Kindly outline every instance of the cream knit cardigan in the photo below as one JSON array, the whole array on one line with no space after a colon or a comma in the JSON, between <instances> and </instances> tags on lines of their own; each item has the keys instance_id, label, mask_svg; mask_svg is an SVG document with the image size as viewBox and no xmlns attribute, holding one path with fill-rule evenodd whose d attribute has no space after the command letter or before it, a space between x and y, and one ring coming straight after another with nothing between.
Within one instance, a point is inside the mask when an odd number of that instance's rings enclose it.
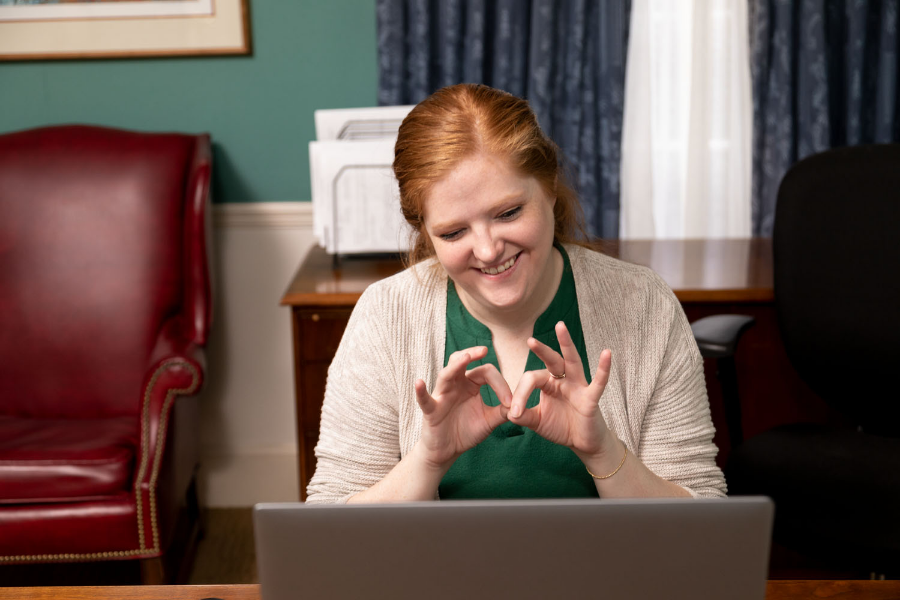
<instances>
[{"instance_id":1,"label":"cream knit cardigan","mask_svg":"<svg viewBox=\"0 0 900 600\"><path fill-rule=\"evenodd\" d=\"M702 360L679 302L662 279L648 268L626 263L578 246L566 246L573 271L589 363L594 370L604 347L612 350L612 370L599 405L608 426L653 473L686 489L695 497L723 497L727 488L722 473L715 463L716 449L705 384ZM318 467L308 487L308 503L339 503L380 481L416 444L423 423L414 392L414 382L421 377L430 391L443 364L445 344L447 275L433 259L369 286L355 307L335 357L329 369L316 454Z\"/></svg>"}]
</instances>

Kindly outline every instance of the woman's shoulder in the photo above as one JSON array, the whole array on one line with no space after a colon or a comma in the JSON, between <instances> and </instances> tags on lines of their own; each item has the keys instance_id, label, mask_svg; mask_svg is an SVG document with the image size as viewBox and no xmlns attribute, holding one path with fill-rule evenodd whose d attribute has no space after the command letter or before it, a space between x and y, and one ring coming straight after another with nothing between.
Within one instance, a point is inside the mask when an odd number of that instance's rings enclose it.
<instances>
[{"instance_id":1,"label":"woman's shoulder","mask_svg":"<svg viewBox=\"0 0 900 600\"><path fill-rule=\"evenodd\" d=\"M427 259L370 285L362 294L356 306L367 311L389 311L394 314L415 311L422 313L424 309L432 303L440 301L446 293L446 274L435 259Z\"/></svg>"},{"instance_id":2,"label":"woman's shoulder","mask_svg":"<svg viewBox=\"0 0 900 600\"><path fill-rule=\"evenodd\" d=\"M389 354L403 358L425 353L424 348L439 330L446 303L446 280L442 281L441 272L424 265L413 267L369 285L356 302L341 341L341 347L356 360L362 356L367 360L379 360ZM395 364L413 364L413 361L399 360Z\"/></svg>"},{"instance_id":3,"label":"woman's shoulder","mask_svg":"<svg viewBox=\"0 0 900 600\"><path fill-rule=\"evenodd\" d=\"M624 261L595 250L581 246L566 244L565 248L569 256L576 281L585 287L597 292L614 291L620 294L664 297L677 302L671 289L661 276L648 267Z\"/></svg>"}]
</instances>

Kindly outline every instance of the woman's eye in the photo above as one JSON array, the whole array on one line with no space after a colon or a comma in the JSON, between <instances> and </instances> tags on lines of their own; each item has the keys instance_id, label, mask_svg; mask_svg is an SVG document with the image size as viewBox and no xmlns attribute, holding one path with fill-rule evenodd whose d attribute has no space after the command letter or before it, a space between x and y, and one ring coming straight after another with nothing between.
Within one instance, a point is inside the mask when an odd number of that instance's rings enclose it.
<instances>
[{"instance_id":1,"label":"woman's eye","mask_svg":"<svg viewBox=\"0 0 900 600\"><path fill-rule=\"evenodd\" d=\"M441 234L438 236L443 240L448 241L452 241L458 238L461 234L463 230L457 230L452 232Z\"/></svg>"},{"instance_id":2,"label":"woman's eye","mask_svg":"<svg viewBox=\"0 0 900 600\"><path fill-rule=\"evenodd\" d=\"M498 218L505 220L509 220L515 218L521 211L523 207L517 207L512 209L501 214Z\"/></svg>"}]
</instances>

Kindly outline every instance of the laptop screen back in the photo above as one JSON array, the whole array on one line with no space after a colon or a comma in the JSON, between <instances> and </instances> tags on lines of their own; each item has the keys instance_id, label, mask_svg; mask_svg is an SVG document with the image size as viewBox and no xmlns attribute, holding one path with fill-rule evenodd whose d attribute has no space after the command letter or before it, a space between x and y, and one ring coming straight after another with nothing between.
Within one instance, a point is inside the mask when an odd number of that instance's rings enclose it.
<instances>
[{"instance_id":1,"label":"laptop screen back","mask_svg":"<svg viewBox=\"0 0 900 600\"><path fill-rule=\"evenodd\" d=\"M334 506L291 504L259 504L254 511L257 558L263 600L387 598L402 600L415 598L480 600L597 597L605 600L665 598L669 600L693 599L763 600L765 593L770 538L774 506L766 498L732 498L715 500L567 500L426 502L422 503Z\"/></svg>"}]
</instances>

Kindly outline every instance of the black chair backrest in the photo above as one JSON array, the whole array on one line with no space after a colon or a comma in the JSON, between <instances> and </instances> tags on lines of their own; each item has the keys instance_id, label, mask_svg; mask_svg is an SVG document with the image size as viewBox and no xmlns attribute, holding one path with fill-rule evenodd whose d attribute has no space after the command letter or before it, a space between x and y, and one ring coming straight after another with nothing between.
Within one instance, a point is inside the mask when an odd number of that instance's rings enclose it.
<instances>
[{"instance_id":1,"label":"black chair backrest","mask_svg":"<svg viewBox=\"0 0 900 600\"><path fill-rule=\"evenodd\" d=\"M835 149L806 158L793 166L785 176L779 190L774 229L774 288L779 324L788 355L799 374L825 401L871 433L900 435L900 390L895 369L900 368L900 145L872 145Z\"/></svg>"}]
</instances>

